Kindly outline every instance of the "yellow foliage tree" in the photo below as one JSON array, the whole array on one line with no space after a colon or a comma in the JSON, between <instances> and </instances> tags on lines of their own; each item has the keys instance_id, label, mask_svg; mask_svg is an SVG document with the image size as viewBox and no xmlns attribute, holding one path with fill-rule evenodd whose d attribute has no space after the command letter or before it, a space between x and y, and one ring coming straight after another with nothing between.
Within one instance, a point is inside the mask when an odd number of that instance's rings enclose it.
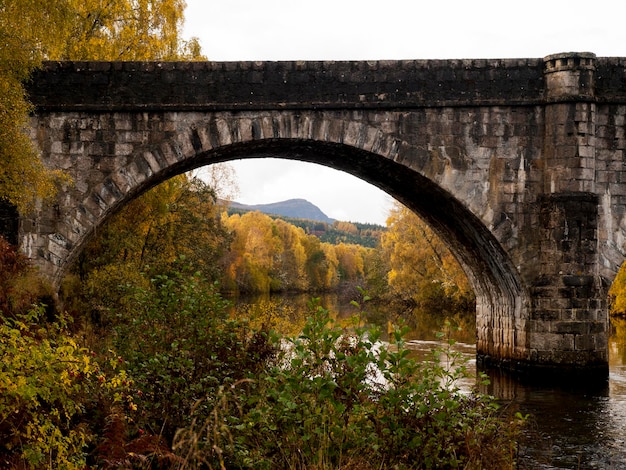
<instances>
[{"instance_id":1,"label":"yellow foliage tree","mask_svg":"<svg viewBox=\"0 0 626 470\"><path fill-rule=\"evenodd\" d=\"M0 6L0 200L15 205L21 211L32 209L36 200L49 198L54 193L56 174L52 174L45 169L27 133L29 112L31 108L26 98L22 82L27 79L30 73L59 43L59 38L63 36L63 19L68 7L64 1L54 2L43 0L3 0Z\"/></svg>"},{"instance_id":2,"label":"yellow foliage tree","mask_svg":"<svg viewBox=\"0 0 626 470\"><path fill-rule=\"evenodd\" d=\"M28 135L28 115L31 110L23 85L29 74L45 60L152 60L201 59L199 43L195 38L188 41L182 40L180 33L184 17L184 0L61 0L3 0L0 5L0 110L0 200L16 206L20 212L31 210L37 200L50 199L54 195L57 180L63 176L59 173L47 171Z\"/></svg>"},{"instance_id":3,"label":"yellow foliage tree","mask_svg":"<svg viewBox=\"0 0 626 470\"><path fill-rule=\"evenodd\" d=\"M357 246L346 245L339 249L330 243L323 243L315 236L306 234L303 229L280 219L275 219L259 212L248 212L242 215L236 214L229 216L224 212L222 219L224 226L232 233L232 239L229 250L222 259L224 270L224 285L227 290L247 292L308 291L319 291L336 289L348 273L353 281L355 276L363 276L363 254Z\"/></svg>"},{"instance_id":4,"label":"yellow foliage tree","mask_svg":"<svg viewBox=\"0 0 626 470\"><path fill-rule=\"evenodd\" d=\"M364 266L367 249L361 246L341 243L335 246L335 252L339 265L340 273L342 280L351 281L357 281L364 278Z\"/></svg>"},{"instance_id":5,"label":"yellow foliage tree","mask_svg":"<svg viewBox=\"0 0 626 470\"><path fill-rule=\"evenodd\" d=\"M184 260L184 267L200 273L210 282L219 279L219 261L228 242L227 233L221 225L212 190L201 181L183 174L169 179L129 203L102 226L80 254L73 270L83 283L77 287L71 287L71 277L64 284L70 297L74 297L76 289L81 291L87 305L75 307L79 310L89 310L96 317L123 302L124 286L145 287L147 281L152 277L180 269L180 260Z\"/></svg>"},{"instance_id":6,"label":"yellow foliage tree","mask_svg":"<svg viewBox=\"0 0 626 470\"><path fill-rule=\"evenodd\" d=\"M182 25L185 2L179 0L0 0L0 203L14 204L21 213L33 210L38 201L53 198L57 181L62 175L47 170L29 136L29 114L32 110L23 84L43 60L164 60L200 58L198 41L182 42L179 32ZM99 369L90 366L93 356L79 346L61 326L46 324L42 309L35 309L12 319L9 312L0 312L0 346L2 390L0 404L0 462L8 468L85 468L85 445L90 434L80 421L86 416L93 420L95 415L110 412L119 404L136 406L119 391L131 382L121 373L108 380ZM110 389L107 403L99 404L95 401L105 387ZM99 407L96 413L86 407L93 405ZM117 357L108 364L117 365ZM102 424L94 433L102 433Z\"/></svg>"},{"instance_id":7,"label":"yellow foliage tree","mask_svg":"<svg viewBox=\"0 0 626 470\"><path fill-rule=\"evenodd\" d=\"M354 235L358 234L358 228L353 223L349 222L339 221L334 221L333 226L338 230L343 231Z\"/></svg>"},{"instance_id":8,"label":"yellow foliage tree","mask_svg":"<svg viewBox=\"0 0 626 470\"><path fill-rule=\"evenodd\" d=\"M229 260L232 267L227 270L232 277L226 281L227 285L236 286L237 290L256 292L269 292L271 284L271 275L274 265L274 258L280 254L280 241L272 235L272 218L258 212L248 212L241 216L236 215L232 217L223 219L225 226L234 235L231 243Z\"/></svg>"},{"instance_id":9,"label":"yellow foliage tree","mask_svg":"<svg viewBox=\"0 0 626 470\"><path fill-rule=\"evenodd\" d=\"M321 245L324 255L324 260L322 264L324 273L322 289L331 289L336 288L339 284L340 277L339 274L339 264L334 245L327 243L322 243Z\"/></svg>"},{"instance_id":10,"label":"yellow foliage tree","mask_svg":"<svg viewBox=\"0 0 626 470\"><path fill-rule=\"evenodd\" d=\"M622 316L626 315L626 267L623 265L613 282L609 291L610 303L610 309L612 314Z\"/></svg>"},{"instance_id":11,"label":"yellow foliage tree","mask_svg":"<svg viewBox=\"0 0 626 470\"><path fill-rule=\"evenodd\" d=\"M274 222L274 233L280 238L282 247L277 262L277 267L275 275L278 284L282 290L289 290L302 291L307 289L308 283L304 269L306 261L306 255L304 247L301 242L302 238L306 236L303 229L295 226L277 218Z\"/></svg>"},{"instance_id":12,"label":"yellow foliage tree","mask_svg":"<svg viewBox=\"0 0 626 470\"><path fill-rule=\"evenodd\" d=\"M184 19L184 11L186 4L184 0L109 0L105 2L101 0L67 0L71 7L66 15L69 26L63 43L51 58L57 60L190 60L201 58L200 47L197 39L193 38L189 41L182 40L180 33Z\"/></svg>"},{"instance_id":13,"label":"yellow foliage tree","mask_svg":"<svg viewBox=\"0 0 626 470\"><path fill-rule=\"evenodd\" d=\"M454 257L443 243L422 220L404 206L397 205L391 212L387 222L388 230L381 238L381 247L389 267L388 282L390 294L406 303L428 310L436 309L440 311L456 307L448 305L451 300L453 304L466 305L473 295L466 276Z\"/></svg>"}]
</instances>

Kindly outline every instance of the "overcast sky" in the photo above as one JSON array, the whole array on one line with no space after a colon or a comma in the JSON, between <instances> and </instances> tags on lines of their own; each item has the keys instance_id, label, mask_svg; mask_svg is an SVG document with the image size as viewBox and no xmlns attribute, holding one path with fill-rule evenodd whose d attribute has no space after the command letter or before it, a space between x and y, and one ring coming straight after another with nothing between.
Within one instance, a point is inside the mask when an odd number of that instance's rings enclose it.
<instances>
[{"instance_id":1,"label":"overcast sky","mask_svg":"<svg viewBox=\"0 0 626 470\"><path fill-rule=\"evenodd\" d=\"M257 60L340 60L486 58L536 58L560 52L592 52L599 56L626 56L626 2L622 0L528 0L521 2L496 0L187 0L185 37L199 37L204 55L210 60L222 61ZM350 175L316 165L273 159L233 162L240 190L237 201L250 204L275 202L292 198L304 198L316 204L329 216L337 219L384 224L391 202L387 195ZM319 191L319 181L325 181L326 191Z\"/></svg>"}]
</instances>

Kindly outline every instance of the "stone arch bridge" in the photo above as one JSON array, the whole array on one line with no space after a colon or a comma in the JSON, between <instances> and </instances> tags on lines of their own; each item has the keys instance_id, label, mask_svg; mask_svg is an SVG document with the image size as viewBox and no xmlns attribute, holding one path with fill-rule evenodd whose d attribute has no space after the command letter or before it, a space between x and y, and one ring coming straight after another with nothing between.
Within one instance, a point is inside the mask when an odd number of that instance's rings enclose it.
<instances>
[{"instance_id":1,"label":"stone arch bridge","mask_svg":"<svg viewBox=\"0 0 626 470\"><path fill-rule=\"evenodd\" d=\"M608 376L607 341L608 335L607 292L626 254L626 58L601 58L589 53L566 53L539 59L377 61L365 62L82 62L48 63L32 77L27 89L36 108L31 120L32 137L48 167L65 170L74 182L62 188L56 204L19 216L18 242L21 248L56 285L87 240L104 220L135 196L170 177L207 164L241 158L269 156L317 163L350 173L381 188L424 218L448 243L468 275L477 297L477 355L482 361L521 370L586 372Z\"/></svg>"}]
</instances>

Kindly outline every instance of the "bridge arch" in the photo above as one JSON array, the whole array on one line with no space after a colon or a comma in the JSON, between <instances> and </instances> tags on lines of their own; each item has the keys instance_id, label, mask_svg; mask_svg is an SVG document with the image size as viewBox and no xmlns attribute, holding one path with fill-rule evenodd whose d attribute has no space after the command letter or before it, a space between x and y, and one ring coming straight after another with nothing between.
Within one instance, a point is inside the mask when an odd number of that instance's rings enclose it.
<instances>
[{"instance_id":1,"label":"bridge arch","mask_svg":"<svg viewBox=\"0 0 626 470\"><path fill-rule=\"evenodd\" d=\"M74 185L66 187L56 211L58 231L48 237L49 254L42 259L55 257L59 260L52 275L56 286L90 236L106 219L133 198L172 176L209 164L237 159L270 157L297 160L320 164L349 173L380 188L421 216L448 245L463 267L476 294L478 353L487 357L523 357L526 346L526 315L528 304L528 294L513 262L490 230L461 200L438 183L449 169L447 165L426 165L418 171L399 158L403 142L392 134L385 134L380 127L360 122L352 116L330 117L322 113L273 113L250 115L244 113L213 116L168 116L177 127L170 137L153 144L133 146L131 142L117 141L113 146L118 149L117 165L93 180L76 179ZM80 135L80 128L101 126L81 115L63 122L64 135ZM123 123L129 117L119 115L106 118L120 121L113 126L133 128L141 127L139 123ZM150 121L150 116L139 116L144 125ZM118 134L132 138L133 131ZM60 142L66 146L78 145L70 142ZM81 192L80 187L89 189Z\"/></svg>"},{"instance_id":2,"label":"bridge arch","mask_svg":"<svg viewBox=\"0 0 626 470\"><path fill-rule=\"evenodd\" d=\"M48 63L33 76L28 91L36 107L31 123L32 137L49 167L68 171L75 185L64 187L56 204L19 217L19 246L55 283L94 228L129 199L170 176L207 164L236 158L270 156L316 162L351 173L393 195L424 218L447 241L465 269L477 295L479 354L522 368L608 373L608 340L607 289L624 257L624 124L626 92L622 79L626 65L622 58L597 58L592 53L567 53L539 59L477 59L442 61L174 63L96 62Z\"/></svg>"}]
</instances>

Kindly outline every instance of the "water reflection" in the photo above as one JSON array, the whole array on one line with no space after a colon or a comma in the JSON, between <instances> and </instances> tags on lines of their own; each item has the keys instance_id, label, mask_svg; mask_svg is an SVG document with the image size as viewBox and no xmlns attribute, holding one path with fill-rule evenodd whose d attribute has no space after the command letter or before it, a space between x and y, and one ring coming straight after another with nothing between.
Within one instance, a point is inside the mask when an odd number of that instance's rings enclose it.
<instances>
[{"instance_id":1,"label":"water reflection","mask_svg":"<svg viewBox=\"0 0 626 470\"><path fill-rule=\"evenodd\" d=\"M530 416L520 448L519 469L626 469L626 369L621 361L611 363L610 380L601 383L555 384L544 386L520 381L509 374L496 370L482 370L490 379L489 385L479 387L480 391L497 397L503 405ZM475 348L473 344L458 343L453 347L466 358L470 372L476 374ZM431 348L442 345L436 341L413 340L409 344L422 357L427 358ZM468 391L477 385L474 380L466 380L459 384Z\"/></svg>"},{"instance_id":2,"label":"water reflection","mask_svg":"<svg viewBox=\"0 0 626 470\"><path fill-rule=\"evenodd\" d=\"M504 405L531 416L520 449L519 469L626 469L626 319L612 319L613 332L609 345L610 375L608 380L597 383L574 383L543 385L535 383L522 382L511 376L496 370L482 371L489 375L490 385L479 388L483 392L498 397ZM443 344L437 340L436 333L442 330L443 318L417 318L415 328L410 334L409 345L419 357L429 358L432 349ZM474 333L475 318L464 319L454 319L462 328L460 332L451 331L457 343L453 347L467 359L468 368L474 375L476 371ZM357 313L358 309L350 305L349 300L333 296L324 296L321 304L341 317ZM303 311L310 296L292 296L280 301L292 304L297 311ZM461 383L461 387L469 390L476 386L476 381L468 380ZM385 312L374 312L373 317L385 318Z\"/></svg>"}]
</instances>

